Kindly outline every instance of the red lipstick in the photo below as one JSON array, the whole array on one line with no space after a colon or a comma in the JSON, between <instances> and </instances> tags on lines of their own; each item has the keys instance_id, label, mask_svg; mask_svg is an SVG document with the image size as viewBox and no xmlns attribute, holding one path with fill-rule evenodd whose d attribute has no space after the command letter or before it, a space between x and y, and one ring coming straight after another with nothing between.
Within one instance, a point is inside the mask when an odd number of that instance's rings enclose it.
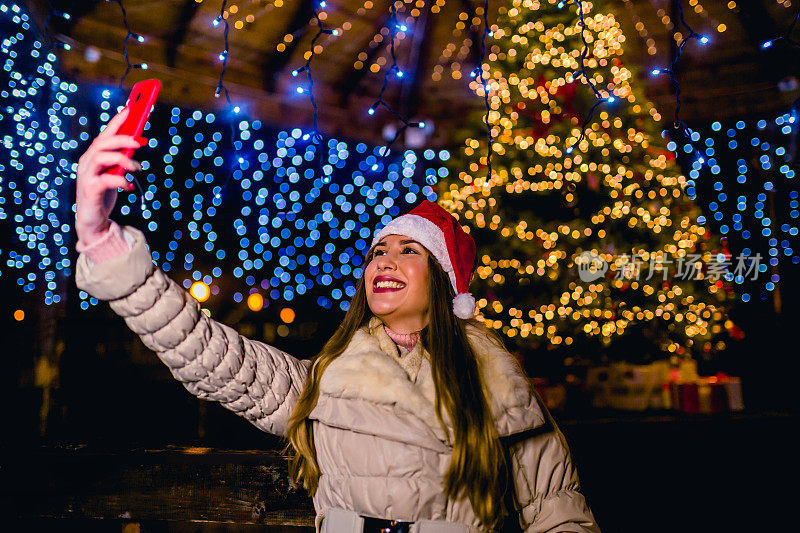
<instances>
[{"instance_id":1,"label":"red lipstick","mask_svg":"<svg viewBox=\"0 0 800 533\"><path fill-rule=\"evenodd\" d=\"M406 284L395 278L389 276L381 275L375 277L373 283L373 293L392 292L401 290L405 288ZM377 283L383 281L389 281L403 284L402 287L394 288L396 287L376 287Z\"/></svg>"}]
</instances>

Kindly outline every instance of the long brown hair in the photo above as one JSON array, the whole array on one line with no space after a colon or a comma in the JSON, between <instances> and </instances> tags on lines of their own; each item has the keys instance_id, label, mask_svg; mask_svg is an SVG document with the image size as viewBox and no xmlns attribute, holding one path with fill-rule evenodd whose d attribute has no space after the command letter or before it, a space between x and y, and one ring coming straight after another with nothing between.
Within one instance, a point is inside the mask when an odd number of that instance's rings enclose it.
<instances>
[{"instance_id":1,"label":"long brown hair","mask_svg":"<svg viewBox=\"0 0 800 533\"><path fill-rule=\"evenodd\" d=\"M440 413L443 406L453 426L453 449L450 463L443 480L445 493L450 499L468 498L477 517L486 527L495 528L507 513L503 503L508 480L507 465L480 374L475 353L468 339L467 324L471 325L502 346L502 341L475 319L465 321L454 316L451 306L454 294L449 278L430 252L428 258L430 277L430 321L421 333L421 342L430 355L432 374L436 393L435 411L445 433L450 433ZM300 483L313 495L317 490L320 473L315 450L312 423L308 416L316 404L321 376L330 363L341 355L358 329L368 324L371 314L368 309L363 275L357 282L356 290L342 323L320 351L312 360L307 378L290 419L286 435L289 441L287 451L295 450L290 459L289 470L293 482ZM373 258L372 248L365 257L368 264Z\"/></svg>"}]
</instances>

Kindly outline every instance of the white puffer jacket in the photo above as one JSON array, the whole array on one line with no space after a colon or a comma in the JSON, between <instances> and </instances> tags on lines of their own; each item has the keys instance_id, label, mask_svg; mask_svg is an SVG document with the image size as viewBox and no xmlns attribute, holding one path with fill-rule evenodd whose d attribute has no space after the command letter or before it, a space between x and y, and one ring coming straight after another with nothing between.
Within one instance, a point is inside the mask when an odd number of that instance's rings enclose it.
<instances>
[{"instance_id":1,"label":"white puffer jacket","mask_svg":"<svg viewBox=\"0 0 800 533\"><path fill-rule=\"evenodd\" d=\"M443 520L469 525L473 531L483 531L467 499L449 500L442 491L442 476L446 472L452 449L433 409L433 385L427 355L419 342L410 355L422 355L422 364L413 379L397 361L397 347L389 338L378 319L373 317L369 325L357 331L344 353L330 364L321 378L319 399L310 416L321 476L314 499L317 529L330 506L354 510L363 515L404 521ZM307 374L308 360L299 360L271 346L240 336L236 331L205 316L198 302L154 265L143 234L131 226L123 229L131 251L93 266L85 253L78 257L76 279L78 287L111 306L171 370L184 387L199 398L217 401L264 431L282 436ZM579 479L564 438L512 356L488 340L477 328L469 327L470 340L478 356L480 373L490 388L490 403L499 433L508 446L519 509L519 522L525 532L596 532L600 531L580 489Z\"/></svg>"}]
</instances>

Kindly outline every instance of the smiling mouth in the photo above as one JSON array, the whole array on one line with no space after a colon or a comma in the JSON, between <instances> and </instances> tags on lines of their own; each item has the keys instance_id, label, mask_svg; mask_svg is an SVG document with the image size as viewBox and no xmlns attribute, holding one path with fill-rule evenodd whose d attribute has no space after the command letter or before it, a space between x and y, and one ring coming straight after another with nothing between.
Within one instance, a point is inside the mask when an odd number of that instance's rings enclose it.
<instances>
[{"instance_id":1,"label":"smiling mouth","mask_svg":"<svg viewBox=\"0 0 800 533\"><path fill-rule=\"evenodd\" d=\"M388 281L380 281L375 283L373 287L373 292L382 292L397 291L405 288L406 284L400 282Z\"/></svg>"}]
</instances>

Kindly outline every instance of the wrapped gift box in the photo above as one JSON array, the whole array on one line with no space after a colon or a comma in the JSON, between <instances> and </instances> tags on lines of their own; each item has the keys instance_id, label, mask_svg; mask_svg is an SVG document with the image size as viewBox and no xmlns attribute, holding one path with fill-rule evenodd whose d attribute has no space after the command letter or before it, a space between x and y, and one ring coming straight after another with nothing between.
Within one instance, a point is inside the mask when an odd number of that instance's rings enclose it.
<instances>
[{"instance_id":1,"label":"wrapped gift box","mask_svg":"<svg viewBox=\"0 0 800 533\"><path fill-rule=\"evenodd\" d=\"M696 360L684 360L676 367L671 367L667 361L659 361L646 365L636 365L620 362L605 366L590 368L587 372L586 384L593 407L643 411L647 409L674 409L689 413L716 413L728 411L739 411L744 408L741 389L741 379L721 372L713 376L702 377L698 375Z\"/></svg>"},{"instance_id":2,"label":"wrapped gift box","mask_svg":"<svg viewBox=\"0 0 800 533\"><path fill-rule=\"evenodd\" d=\"M669 380L669 364L665 361L659 361L646 365L637 365L621 362L617 362L605 367L598 367L587 370L587 386L592 396L592 405L599 408L608 407L627 410L638 410L668 408L663 385Z\"/></svg>"}]
</instances>

